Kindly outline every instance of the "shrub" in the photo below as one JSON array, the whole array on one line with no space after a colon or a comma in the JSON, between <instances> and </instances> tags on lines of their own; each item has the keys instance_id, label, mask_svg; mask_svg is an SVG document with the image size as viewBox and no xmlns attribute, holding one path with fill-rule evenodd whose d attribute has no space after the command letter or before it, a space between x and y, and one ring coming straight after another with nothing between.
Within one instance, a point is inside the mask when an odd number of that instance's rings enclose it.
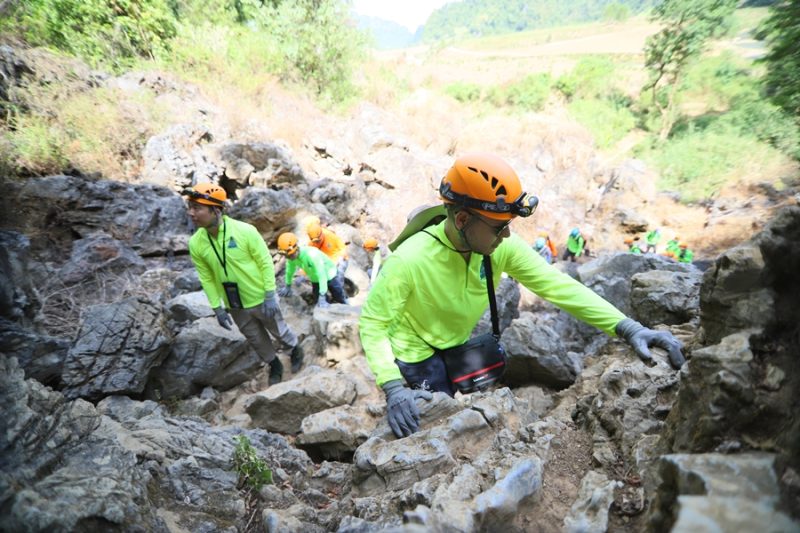
<instances>
[{"instance_id":1,"label":"shrub","mask_svg":"<svg viewBox=\"0 0 800 533\"><path fill-rule=\"evenodd\" d=\"M488 98L490 102L499 107L506 106L510 106L528 111L537 111L541 110L549 97L552 85L552 79L549 74L532 74L525 77L521 80L503 87L496 87L491 89L488 94Z\"/></svg>"},{"instance_id":2,"label":"shrub","mask_svg":"<svg viewBox=\"0 0 800 533\"><path fill-rule=\"evenodd\" d=\"M680 87L681 100L696 99L701 100L711 107L718 109L725 109L729 107L734 99L758 95L760 82L751 72L749 65L727 51L717 56L703 58L696 62L688 69L687 74Z\"/></svg>"},{"instance_id":3,"label":"shrub","mask_svg":"<svg viewBox=\"0 0 800 533\"><path fill-rule=\"evenodd\" d=\"M68 159L62 149L64 142L64 135L61 130L51 125L50 121L38 116L26 116L22 115L11 118L11 128L2 134L2 165L5 170L16 174L29 175L45 175L61 172L68 164Z\"/></svg>"},{"instance_id":4,"label":"shrub","mask_svg":"<svg viewBox=\"0 0 800 533\"><path fill-rule=\"evenodd\" d=\"M107 177L124 180L136 174L142 148L149 137L159 131L166 122L167 111L158 104L151 92L143 90L123 98L116 89L100 88L60 98L52 96L47 102L48 89L34 96L40 105L46 106L28 114L19 114L11 116L10 127L4 135L8 146L4 165L18 175L44 175L62 172L68 167L74 167L88 173L99 171Z\"/></svg>"},{"instance_id":5,"label":"shrub","mask_svg":"<svg viewBox=\"0 0 800 533\"><path fill-rule=\"evenodd\" d=\"M26 0L14 4L9 14L0 23L2 30L20 32L31 44L52 47L80 57L95 66L105 65L117 70L130 66L137 57L153 57L157 50L168 46L168 42L175 34L177 21L166 0L120 0L113 2L102 0Z\"/></svg>"},{"instance_id":6,"label":"shrub","mask_svg":"<svg viewBox=\"0 0 800 533\"><path fill-rule=\"evenodd\" d=\"M614 89L613 83L616 67L613 61L605 56L589 56L579 60L571 72L560 77L555 84L556 88L564 94L568 99L579 98L598 98L610 95Z\"/></svg>"},{"instance_id":7,"label":"shrub","mask_svg":"<svg viewBox=\"0 0 800 533\"><path fill-rule=\"evenodd\" d=\"M785 160L777 150L753 137L742 136L737 133L721 133L706 131L690 131L662 143L637 147L638 154L654 165L660 172L659 189L679 192L684 203L715 197L723 186L736 181L741 176L751 173L757 175L765 171L768 166L781 163Z\"/></svg>"},{"instance_id":8,"label":"shrub","mask_svg":"<svg viewBox=\"0 0 800 533\"><path fill-rule=\"evenodd\" d=\"M245 435L239 435L234 438L236 444L232 457L234 468L238 472L240 485L245 485L257 491L264 485L272 483L272 474L271 470L263 459L259 458L255 449Z\"/></svg>"},{"instance_id":9,"label":"shrub","mask_svg":"<svg viewBox=\"0 0 800 533\"><path fill-rule=\"evenodd\" d=\"M572 102L567 106L572 117L583 125L593 134L597 146L601 148L608 148L614 145L636 126L636 120L632 112L626 107L608 100L592 99L581 99Z\"/></svg>"},{"instance_id":10,"label":"shrub","mask_svg":"<svg viewBox=\"0 0 800 533\"><path fill-rule=\"evenodd\" d=\"M782 152L796 159L800 159L800 130L797 122L779 107L765 100L758 100L745 97L733 101L731 111L720 116L709 126L709 130L718 132L735 131L742 135L752 136L762 141L767 142Z\"/></svg>"},{"instance_id":11,"label":"shrub","mask_svg":"<svg viewBox=\"0 0 800 533\"><path fill-rule=\"evenodd\" d=\"M457 82L447 86L445 89L445 93L462 103L479 101L481 97L481 87L476 84L465 82Z\"/></svg>"}]
</instances>

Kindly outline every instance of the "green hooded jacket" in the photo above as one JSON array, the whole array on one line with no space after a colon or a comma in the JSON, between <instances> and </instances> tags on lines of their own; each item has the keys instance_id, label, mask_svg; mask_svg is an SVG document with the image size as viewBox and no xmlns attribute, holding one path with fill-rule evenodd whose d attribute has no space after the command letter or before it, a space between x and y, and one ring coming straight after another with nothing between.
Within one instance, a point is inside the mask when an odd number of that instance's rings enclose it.
<instances>
[{"instance_id":1,"label":"green hooded jacket","mask_svg":"<svg viewBox=\"0 0 800 533\"><path fill-rule=\"evenodd\" d=\"M481 255L472 253L468 265L445 235L445 221L425 230L439 239L422 232L412 235L386 259L362 309L359 325L361 339L368 363L379 386L391 380L403 379L394 359L415 364L432 356L434 346L442 350L467 342L473 329L489 305ZM504 272L540 296L576 317L614 336L616 325L626 317L611 304L577 281L548 264L519 236L513 234L499 245L492 255L495 288Z\"/></svg>"}]
</instances>

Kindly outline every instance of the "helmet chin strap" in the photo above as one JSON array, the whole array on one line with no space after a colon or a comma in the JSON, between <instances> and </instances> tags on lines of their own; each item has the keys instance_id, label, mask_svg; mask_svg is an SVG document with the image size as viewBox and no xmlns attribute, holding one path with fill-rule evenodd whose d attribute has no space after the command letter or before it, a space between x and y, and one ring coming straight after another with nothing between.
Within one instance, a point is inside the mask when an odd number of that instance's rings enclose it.
<instances>
[{"instance_id":1,"label":"helmet chin strap","mask_svg":"<svg viewBox=\"0 0 800 533\"><path fill-rule=\"evenodd\" d=\"M468 239L465 231L468 226L472 224L473 219L471 214L469 221L461 229L457 229L459 236L468 249L466 250L456 250L461 253L466 253L477 252L471 244Z\"/></svg>"}]
</instances>

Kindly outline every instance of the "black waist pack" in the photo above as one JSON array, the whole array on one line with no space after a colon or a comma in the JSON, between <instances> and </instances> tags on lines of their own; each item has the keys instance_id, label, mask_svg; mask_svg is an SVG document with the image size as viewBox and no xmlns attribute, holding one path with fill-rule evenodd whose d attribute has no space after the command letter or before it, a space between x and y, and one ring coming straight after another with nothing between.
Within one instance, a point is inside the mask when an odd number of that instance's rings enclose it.
<instances>
[{"instance_id":1,"label":"black waist pack","mask_svg":"<svg viewBox=\"0 0 800 533\"><path fill-rule=\"evenodd\" d=\"M506 368L507 358L505 350L493 334L485 334L474 338L461 345L443 350L437 350L438 355L444 360L449 378L458 391L464 393L469 393L486 389L501 378Z\"/></svg>"}]
</instances>

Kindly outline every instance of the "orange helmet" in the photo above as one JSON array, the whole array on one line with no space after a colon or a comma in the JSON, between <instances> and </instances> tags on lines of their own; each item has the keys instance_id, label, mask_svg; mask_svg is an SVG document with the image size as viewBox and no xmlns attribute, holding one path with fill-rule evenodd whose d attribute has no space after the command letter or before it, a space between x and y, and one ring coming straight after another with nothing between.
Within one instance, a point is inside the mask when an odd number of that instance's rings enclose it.
<instances>
[{"instance_id":1,"label":"orange helmet","mask_svg":"<svg viewBox=\"0 0 800 533\"><path fill-rule=\"evenodd\" d=\"M223 207L224 203L227 199L227 194L223 188L214 184L205 182L196 184L192 189L184 192L183 194L189 197L189 200L196 203L218 207Z\"/></svg>"},{"instance_id":2,"label":"orange helmet","mask_svg":"<svg viewBox=\"0 0 800 533\"><path fill-rule=\"evenodd\" d=\"M298 244L298 240L296 236L292 233L287 232L280 235L277 242L278 247L279 251L282 255L293 255L299 249Z\"/></svg>"},{"instance_id":3,"label":"orange helmet","mask_svg":"<svg viewBox=\"0 0 800 533\"><path fill-rule=\"evenodd\" d=\"M682 241L679 245L680 248L684 249L688 247L689 246L685 243L683 242Z\"/></svg>"},{"instance_id":4,"label":"orange helmet","mask_svg":"<svg viewBox=\"0 0 800 533\"><path fill-rule=\"evenodd\" d=\"M363 244L363 248L369 251L372 251L378 249L379 244L377 239L373 237L368 237L370 238L365 239Z\"/></svg>"},{"instance_id":5,"label":"orange helmet","mask_svg":"<svg viewBox=\"0 0 800 533\"><path fill-rule=\"evenodd\" d=\"M530 217L538 204L538 198L523 192L519 178L512 168L504 161L498 157L490 154L476 153L462 156L456 160L440 183L439 193L445 203L460 205L478 212L485 217L497 220L510 220L516 216Z\"/></svg>"},{"instance_id":6,"label":"orange helmet","mask_svg":"<svg viewBox=\"0 0 800 533\"><path fill-rule=\"evenodd\" d=\"M319 239L322 234L322 228L319 222L312 221L307 225L306 230L308 237L313 241Z\"/></svg>"},{"instance_id":7,"label":"orange helmet","mask_svg":"<svg viewBox=\"0 0 800 533\"><path fill-rule=\"evenodd\" d=\"M631 243L632 245L634 241L632 237L628 237L624 239L624 243L630 245Z\"/></svg>"}]
</instances>

